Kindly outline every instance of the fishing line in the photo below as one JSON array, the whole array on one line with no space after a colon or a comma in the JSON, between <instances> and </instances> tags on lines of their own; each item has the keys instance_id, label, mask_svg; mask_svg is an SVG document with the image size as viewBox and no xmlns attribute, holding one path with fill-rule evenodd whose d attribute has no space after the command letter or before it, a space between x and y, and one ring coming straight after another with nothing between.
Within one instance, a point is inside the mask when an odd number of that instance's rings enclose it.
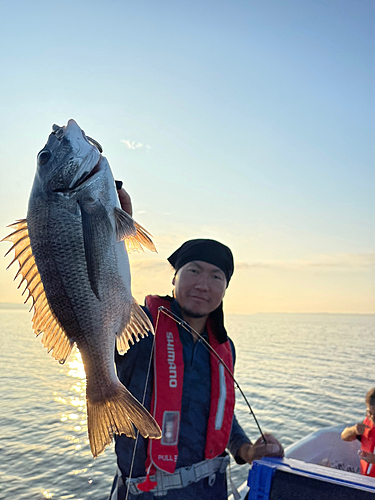
<instances>
[{"instance_id":1,"label":"fishing line","mask_svg":"<svg viewBox=\"0 0 375 500\"><path fill-rule=\"evenodd\" d=\"M265 444L267 443L266 439L262 431L258 421L245 395L231 371L224 361L206 340L206 339L193 328L185 321L168 309L163 306L158 307L158 311L163 312L167 316L172 319L190 333L194 332L203 342L204 346L209 350L209 352L213 353L229 374L233 381L236 387L240 392L250 411L250 413L253 417L256 424L263 440Z\"/></svg>"},{"instance_id":2,"label":"fishing line","mask_svg":"<svg viewBox=\"0 0 375 500\"><path fill-rule=\"evenodd\" d=\"M159 318L159 313L156 322L155 330L155 334L153 337L153 341L149 359L148 368L146 376L143 396L142 401L142 405L144 406L145 399L148 382L151 369L152 358L154 351L156 331L158 326ZM125 500L128 500L129 492L130 488L130 482L132 475L133 468L135 460L135 456L139 435L139 430L137 429L136 437L134 446L129 474L129 481L127 487Z\"/></svg>"}]
</instances>

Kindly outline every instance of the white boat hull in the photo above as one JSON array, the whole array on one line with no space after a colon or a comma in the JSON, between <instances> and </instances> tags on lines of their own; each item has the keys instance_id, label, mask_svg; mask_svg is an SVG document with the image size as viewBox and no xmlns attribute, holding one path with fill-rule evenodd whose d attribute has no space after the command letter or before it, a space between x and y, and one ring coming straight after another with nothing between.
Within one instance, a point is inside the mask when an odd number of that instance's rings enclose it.
<instances>
[{"instance_id":1,"label":"white boat hull","mask_svg":"<svg viewBox=\"0 0 375 500\"><path fill-rule=\"evenodd\" d=\"M328 471L329 468L359 474L359 459L358 452L360 449L360 443L358 440L346 442L341 439L341 433L345 426L343 425L337 425L316 431L286 448L285 453L286 460L280 460L280 466L284 463L287 465L293 464L295 460L308 464L322 465L326 469L316 469L322 471L322 476L329 477L334 481L338 473ZM243 500L246 496L249 490L246 481L238 489L239 495L236 499L233 494L228 497L228 500ZM352 477L356 483L361 483L365 486L369 481L375 485L375 479L363 477L358 475L354 478L349 475L348 478Z\"/></svg>"}]
</instances>

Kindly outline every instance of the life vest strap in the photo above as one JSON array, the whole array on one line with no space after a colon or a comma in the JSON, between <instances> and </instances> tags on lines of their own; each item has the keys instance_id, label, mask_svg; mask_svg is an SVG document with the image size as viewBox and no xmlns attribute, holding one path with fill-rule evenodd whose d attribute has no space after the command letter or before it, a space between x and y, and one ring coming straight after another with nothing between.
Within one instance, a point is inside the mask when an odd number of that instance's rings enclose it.
<instances>
[{"instance_id":1,"label":"life vest strap","mask_svg":"<svg viewBox=\"0 0 375 500\"><path fill-rule=\"evenodd\" d=\"M209 484L213 485L215 481L217 472L224 473L229 463L230 459L229 455L221 457L217 457L213 459L207 459L188 467L183 467L176 469L174 473L168 473L158 469L155 474L150 476L150 480L157 482L157 486L152 490L152 494L156 497L166 495L169 490L174 489L179 489L184 488L193 482L197 482L207 477L209 478ZM129 486L129 492L133 495L138 495L144 492L137 488L138 484L142 483L146 480L146 476L135 478L126 478L125 484Z\"/></svg>"},{"instance_id":2,"label":"life vest strap","mask_svg":"<svg viewBox=\"0 0 375 500\"><path fill-rule=\"evenodd\" d=\"M174 319L167 315L161 315L158 320L159 306L171 310L171 303L158 296L146 296L146 304L152 316L155 326L154 367L154 385L151 406L151 413L162 429L162 440L149 440L145 469L152 465L151 471L146 483L146 488L150 487L150 478L157 468L171 474L175 471L178 458L178 443L183 391L184 371L183 348L177 323ZM228 340L221 345L217 340L212 322L208 321L206 325L210 346L217 354L219 358L210 353L211 386L209 418L208 416L204 457L209 460L220 456L225 450L229 440L231 430L235 400L234 384L232 378L219 361L220 357L229 370L233 371L233 363L232 350Z\"/></svg>"}]
</instances>

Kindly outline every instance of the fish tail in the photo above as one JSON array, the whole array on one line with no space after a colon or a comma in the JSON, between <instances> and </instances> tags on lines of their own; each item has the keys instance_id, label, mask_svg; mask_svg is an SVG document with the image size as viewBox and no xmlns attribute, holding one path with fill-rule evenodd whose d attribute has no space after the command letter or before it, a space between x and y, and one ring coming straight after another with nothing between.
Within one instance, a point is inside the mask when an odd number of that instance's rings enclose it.
<instances>
[{"instance_id":1,"label":"fish tail","mask_svg":"<svg viewBox=\"0 0 375 500\"><path fill-rule=\"evenodd\" d=\"M138 429L142 436L146 438L161 438L161 431L159 426L155 420L142 404L119 382L111 397L101 401L92 401L88 396L87 401L88 432L91 451L95 459L99 455L112 440L114 434L124 434L129 437L136 438L134 426Z\"/></svg>"}]
</instances>

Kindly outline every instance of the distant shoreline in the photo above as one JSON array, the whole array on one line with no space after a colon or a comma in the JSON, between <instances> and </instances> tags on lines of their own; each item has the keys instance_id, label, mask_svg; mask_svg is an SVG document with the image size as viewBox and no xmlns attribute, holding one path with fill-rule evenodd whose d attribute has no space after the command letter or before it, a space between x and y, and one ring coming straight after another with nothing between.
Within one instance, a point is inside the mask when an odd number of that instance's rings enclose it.
<instances>
[{"instance_id":1,"label":"distant shoreline","mask_svg":"<svg viewBox=\"0 0 375 500\"><path fill-rule=\"evenodd\" d=\"M237 316L270 315L348 315L366 315L368 316L375 315L375 312L364 312L360 313L354 312L301 312L292 312L266 312L244 313L226 313L227 316ZM25 304L0 302L0 310L10 309L17 310L29 310L31 305Z\"/></svg>"}]
</instances>

